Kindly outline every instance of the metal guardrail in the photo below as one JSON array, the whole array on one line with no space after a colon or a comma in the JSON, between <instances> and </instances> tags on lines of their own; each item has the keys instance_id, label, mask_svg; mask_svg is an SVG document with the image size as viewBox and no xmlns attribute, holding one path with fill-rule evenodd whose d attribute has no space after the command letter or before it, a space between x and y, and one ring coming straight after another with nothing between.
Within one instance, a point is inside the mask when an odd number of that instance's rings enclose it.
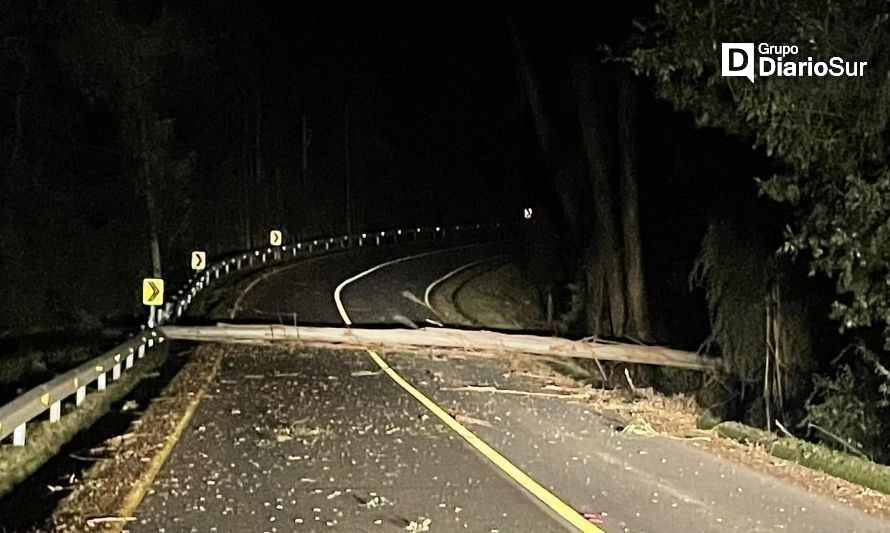
<instances>
[{"instance_id":1,"label":"metal guardrail","mask_svg":"<svg viewBox=\"0 0 890 533\"><path fill-rule=\"evenodd\" d=\"M263 265L299 257L307 257L337 250L397 244L406 240L410 242L487 234L498 237L504 227L500 224L421 227L362 233L337 237L317 238L279 246L258 248L216 261L194 276L157 313L136 336L109 351L22 394L0 408L0 443L12 434L12 445L22 446L26 445L27 424L49 410L49 422L58 422L62 415L62 405L73 397L74 405L81 406L91 385L96 384L94 391L105 390L109 377L113 382L120 378L122 372L131 368L147 351L165 340L162 334L155 328L182 316L197 295L216 281L234 273Z\"/></svg>"}]
</instances>

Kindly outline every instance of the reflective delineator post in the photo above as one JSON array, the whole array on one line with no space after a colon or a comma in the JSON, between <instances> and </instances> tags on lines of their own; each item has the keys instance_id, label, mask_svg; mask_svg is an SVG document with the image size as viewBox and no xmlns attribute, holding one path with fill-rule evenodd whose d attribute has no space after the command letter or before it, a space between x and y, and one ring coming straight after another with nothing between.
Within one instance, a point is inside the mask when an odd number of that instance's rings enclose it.
<instances>
[{"instance_id":1,"label":"reflective delineator post","mask_svg":"<svg viewBox=\"0 0 890 533\"><path fill-rule=\"evenodd\" d=\"M13 446L24 446L26 438L26 423L22 423L14 429L13 434Z\"/></svg>"}]
</instances>

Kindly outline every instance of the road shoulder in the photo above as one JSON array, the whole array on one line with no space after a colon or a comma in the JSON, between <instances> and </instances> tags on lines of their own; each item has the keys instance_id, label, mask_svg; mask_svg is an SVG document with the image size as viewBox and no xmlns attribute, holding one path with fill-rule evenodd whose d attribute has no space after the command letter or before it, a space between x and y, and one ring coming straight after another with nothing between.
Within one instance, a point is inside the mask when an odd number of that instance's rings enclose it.
<instances>
[{"instance_id":1,"label":"road shoulder","mask_svg":"<svg viewBox=\"0 0 890 533\"><path fill-rule=\"evenodd\" d=\"M196 349L191 358L126 433L109 441L107 445L115 447L113 455L94 464L75 488L58 506L52 518L55 530L61 532L77 532L89 530L120 531L133 519L133 514L176 442L179 435L197 406L220 361L222 349L216 346L203 346Z\"/></svg>"},{"instance_id":2,"label":"road shoulder","mask_svg":"<svg viewBox=\"0 0 890 533\"><path fill-rule=\"evenodd\" d=\"M438 403L472 425L473 429L520 467L555 490L581 511L603 512L618 518L619 501L641 502L633 515L608 525L636 530L648 523L639 519L649 511L649 526L677 510L663 504L687 505L697 500L707 503L694 512L711 513L710 508L743 509L755 499L759 507L776 507L775 525L782 526L779 515L788 511L786 528L795 528L794 518L816 526L848 519L853 529L877 532L888 526L870 517L890 518L890 497L774 457L755 446L747 446L694 427L698 413L692 400L683 396L667 397L646 391L642 397L571 384L570 379L543 365L534 370L531 361L520 371L510 362L448 354L430 356L387 354L387 361ZM690 496L671 502L668 492L695 493L696 487L710 484L713 490L697 497ZM757 530L758 513L751 509L753 517L735 516L735 523ZM709 526L729 525L733 517L714 514ZM671 470L661 465L670 464L673 457L687 457L687 464ZM594 490L597 476L610 476L604 486ZM577 477L577 470L590 470L591 478ZM716 508L711 500L725 498L726 504ZM612 495L597 492L611 486ZM657 456L666 461L648 464ZM736 477L743 480L738 487L734 484ZM646 494L647 485L656 487Z\"/></svg>"}]
</instances>

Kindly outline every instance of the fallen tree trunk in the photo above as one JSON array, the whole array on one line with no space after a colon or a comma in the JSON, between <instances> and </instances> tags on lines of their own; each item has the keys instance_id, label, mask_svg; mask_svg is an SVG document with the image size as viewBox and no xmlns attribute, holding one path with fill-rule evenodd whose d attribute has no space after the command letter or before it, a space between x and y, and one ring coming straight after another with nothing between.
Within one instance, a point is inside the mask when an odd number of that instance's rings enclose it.
<instances>
[{"instance_id":1,"label":"fallen tree trunk","mask_svg":"<svg viewBox=\"0 0 890 533\"><path fill-rule=\"evenodd\" d=\"M377 329L285 326L281 325L242 325L220 324L216 326L164 326L162 330L168 339L236 343L264 343L289 342L340 345L359 348L378 346L408 349L423 348L461 350L472 352L520 353L536 356L563 357L627 363L647 364L696 370L715 369L719 364L719 359L702 357L698 354L661 347L597 341L575 341L563 338L443 328L399 329Z\"/></svg>"}]
</instances>

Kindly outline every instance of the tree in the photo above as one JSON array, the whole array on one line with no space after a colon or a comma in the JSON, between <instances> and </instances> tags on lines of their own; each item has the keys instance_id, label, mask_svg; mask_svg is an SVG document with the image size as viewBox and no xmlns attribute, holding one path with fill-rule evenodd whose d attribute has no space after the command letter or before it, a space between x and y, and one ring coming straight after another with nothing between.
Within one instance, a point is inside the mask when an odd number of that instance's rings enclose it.
<instances>
[{"instance_id":1,"label":"tree","mask_svg":"<svg viewBox=\"0 0 890 533\"><path fill-rule=\"evenodd\" d=\"M190 161L173 156L171 139L173 120L159 116L156 103L164 87L164 65L170 58L190 49L181 19L165 10L148 17L150 22L134 22L123 17L112 0L87 0L70 4L62 8L60 17L62 28L58 54L75 82L90 99L107 101L116 111L121 125L123 145L130 155L136 189L144 201L147 219L146 227L153 273L155 277L162 277L162 231L167 230L166 245L186 229L190 206L183 181L190 173Z\"/></svg>"},{"instance_id":2,"label":"tree","mask_svg":"<svg viewBox=\"0 0 890 533\"><path fill-rule=\"evenodd\" d=\"M822 273L834 282L837 297L830 312L843 330L869 337L872 331L883 331L883 353L867 359L877 374L887 375L887 351L890 347L890 153L887 148L890 105L890 7L885 1L863 0L842 3L820 0L795 0L780 3L721 0L702 4L693 0L665 0L657 6L655 19L642 27L628 55L633 67L654 79L658 94L679 109L693 113L699 125L716 128L752 139L755 146L773 158L776 174L758 181L761 193L792 207L795 221L785 229L783 252L809 262L811 276ZM796 45L800 54L787 60L840 58L868 63L861 77L759 77L753 85L747 78L722 78L719 61L721 42L748 42Z\"/></svg>"},{"instance_id":3,"label":"tree","mask_svg":"<svg viewBox=\"0 0 890 533\"><path fill-rule=\"evenodd\" d=\"M585 297L586 332L590 334L650 340L639 223L635 141L635 123L636 97L631 74L625 66L604 65L602 56L589 54L578 47L572 48L563 87L556 89L544 86L538 74L516 18L509 18L521 91L532 117L538 143L546 162L568 234L565 245L572 249L580 260L587 290ZM553 94L570 95L569 105L561 109L549 96Z\"/></svg>"}]
</instances>

